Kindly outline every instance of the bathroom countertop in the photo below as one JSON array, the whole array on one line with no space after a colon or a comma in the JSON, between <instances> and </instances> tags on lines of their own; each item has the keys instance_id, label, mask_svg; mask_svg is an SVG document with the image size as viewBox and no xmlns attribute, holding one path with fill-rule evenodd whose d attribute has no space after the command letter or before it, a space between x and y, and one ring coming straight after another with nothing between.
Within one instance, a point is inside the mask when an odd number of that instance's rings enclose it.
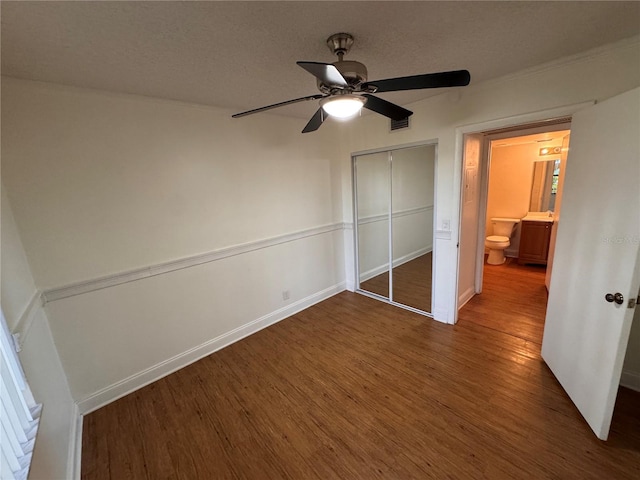
<instances>
[{"instance_id":1,"label":"bathroom countertop","mask_svg":"<svg viewBox=\"0 0 640 480\"><path fill-rule=\"evenodd\" d=\"M553 217L530 216L529 216L525 216L522 220L523 221L529 221L540 222L553 223L554 220Z\"/></svg>"}]
</instances>

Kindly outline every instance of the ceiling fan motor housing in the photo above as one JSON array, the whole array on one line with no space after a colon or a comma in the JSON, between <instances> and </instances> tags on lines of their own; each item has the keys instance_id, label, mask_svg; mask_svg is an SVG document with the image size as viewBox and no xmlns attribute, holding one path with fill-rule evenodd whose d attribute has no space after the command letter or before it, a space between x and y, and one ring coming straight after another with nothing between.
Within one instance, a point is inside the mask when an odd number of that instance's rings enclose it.
<instances>
[{"instance_id":1,"label":"ceiling fan motor housing","mask_svg":"<svg viewBox=\"0 0 640 480\"><path fill-rule=\"evenodd\" d=\"M326 41L327 45L333 54L338 55L341 59L343 55L349 52L354 43L354 39L352 35L348 33L337 33L330 36Z\"/></svg>"},{"instance_id":2,"label":"ceiling fan motor housing","mask_svg":"<svg viewBox=\"0 0 640 480\"><path fill-rule=\"evenodd\" d=\"M361 84L367 81L367 70L364 64L356 61L352 61L342 61L334 62L333 64L338 70L347 82L349 86L355 89ZM324 93L331 93L336 90L336 85L325 85L322 81L318 80L317 84L320 91Z\"/></svg>"}]
</instances>

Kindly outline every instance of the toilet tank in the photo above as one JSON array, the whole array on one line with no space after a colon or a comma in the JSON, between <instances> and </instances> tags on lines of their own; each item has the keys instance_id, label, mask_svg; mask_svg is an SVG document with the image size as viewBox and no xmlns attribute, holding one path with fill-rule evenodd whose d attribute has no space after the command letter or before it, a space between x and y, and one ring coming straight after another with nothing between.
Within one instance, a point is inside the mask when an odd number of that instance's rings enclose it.
<instances>
[{"instance_id":1,"label":"toilet tank","mask_svg":"<svg viewBox=\"0 0 640 480\"><path fill-rule=\"evenodd\" d=\"M511 237L513 231L516 224L520 223L520 219L512 218L507 218L495 217L491 219L493 230L493 235L505 236L506 237Z\"/></svg>"}]
</instances>

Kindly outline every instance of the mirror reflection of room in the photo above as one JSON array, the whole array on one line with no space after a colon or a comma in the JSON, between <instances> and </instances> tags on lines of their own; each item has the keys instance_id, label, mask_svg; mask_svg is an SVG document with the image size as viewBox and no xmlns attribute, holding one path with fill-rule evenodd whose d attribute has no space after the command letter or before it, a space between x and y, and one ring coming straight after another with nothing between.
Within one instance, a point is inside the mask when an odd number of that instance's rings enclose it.
<instances>
[{"instance_id":1,"label":"mirror reflection of room","mask_svg":"<svg viewBox=\"0 0 640 480\"><path fill-rule=\"evenodd\" d=\"M355 171L359 290L374 294L380 298L425 312L431 312L432 284L432 266L434 202L435 144L357 156L354 158Z\"/></svg>"},{"instance_id":2,"label":"mirror reflection of room","mask_svg":"<svg viewBox=\"0 0 640 480\"><path fill-rule=\"evenodd\" d=\"M417 148L394 151L392 155L392 189L393 223L392 227L393 267L393 301L427 312L431 312L433 229L434 207L434 178L435 146L431 145Z\"/></svg>"},{"instance_id":3,"label":"mirror reflection of room","mask_svg":"<svg viewBox=\"0 0 640 480\"><path fill-rule=\"evenodd\" d=\"M556 200L561 159L541 160L534 162L533 176L529 212L553 212L555 208L555 200Z\"/></svg>"},{"instance_id":4,"label":"mirror reflection of room","mask_svg":"<svg viewBox=\"0 0 640 480\"><path fill-rule=\"evenodd\" d=\"M371 293L389 298L389 245L390 177L389 152L362 155L355 158L356 176L357 236L358 240L358 263L360 288Z\"/></svg>"}]
</instances>

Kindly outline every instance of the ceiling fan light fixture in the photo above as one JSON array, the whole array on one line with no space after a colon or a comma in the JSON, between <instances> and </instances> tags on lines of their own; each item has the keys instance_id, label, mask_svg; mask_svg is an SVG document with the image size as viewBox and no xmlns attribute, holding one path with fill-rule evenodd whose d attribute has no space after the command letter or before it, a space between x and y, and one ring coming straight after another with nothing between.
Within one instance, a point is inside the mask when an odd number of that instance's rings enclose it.
<instances>
[{"instance_id":1,"label":"ceiling fan light fixture","mask_svg":"<svg viewBox=\"0 0 640 480\"><path fill-rule=\"evenodd\" d=\"M329 115L336 118L343 119L352 117L359 113L367 99L357 95L349 94L344 94L323 99L320 102L322 109Z\"/></svg>"},{"instance_id":2,"label":"ceiling fan light fixture","mask_svg":"<svg viewBox=\"0 0 640 480\"><path fill-rule=\"evenodd\" d=\"M465 86L470 83L470 73L466 70L449 71L384 79L369 82L366 65L353 60L344 60L344 55L348 53L353 43L353 36L347 33L338 33L329 37L327 44L332 53L338 55L338 61L330 63L307 61L299 61L295 63L315 77L320 94L310 95L234 114L233 119L309 100L319 100L319 107L301 132L306 133L315 131L321 126L328 116L346 121L356 116L363 108L391 119L397 122L406 122L413 112L372 94L377 93Z\"/></svg>"}]
</instances>

